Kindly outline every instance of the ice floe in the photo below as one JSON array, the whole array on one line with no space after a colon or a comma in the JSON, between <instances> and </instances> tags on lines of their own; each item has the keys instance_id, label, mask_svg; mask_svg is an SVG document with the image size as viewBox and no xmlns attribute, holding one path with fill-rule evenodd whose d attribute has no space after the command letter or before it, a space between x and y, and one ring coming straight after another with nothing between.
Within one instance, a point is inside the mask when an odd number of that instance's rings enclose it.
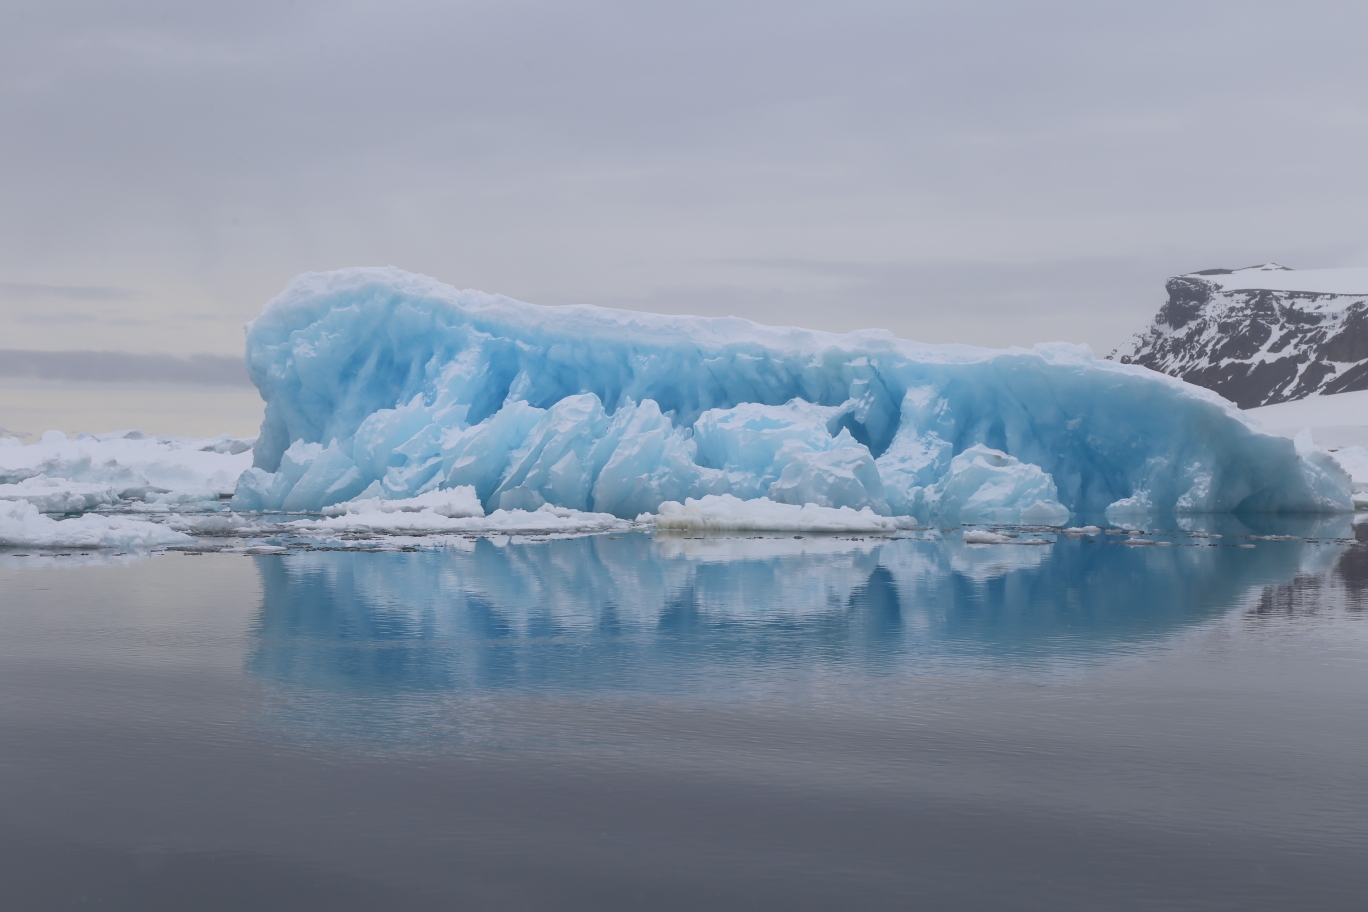
<instances>
[{"instance_id":1,"label":"ice floe","mask_svg":"<svg viewBox=\"0 0 1368 912\"><path fill-rule=\"evenodd\" d=\"M90 513L66 519L55 519L39 511L37 507L25 500L0 501L0 546L53 549L128 549L132 548L145 549L191 544L195 541L191 536L159 524L127 517Z\"/></svg>"},{"instance_id":2,"label":"ice floe","mask_svg":"<svg viewBox=\"0 0 1368 912\"><path fill-rule=\"evenodd\" d=\"M890 534L914 524L874 513L867 505L858 510L847 507L827 507L814 504L795 505L775 502L763 497L745 501L730 493L686 500L683 504L670 501L661 504L655 517L645 513L640 519L654 524L656 528L670 531L711 532L765 531L803 533L845 533Z\"/></svg>"},{"instance_id":3,"label":"ice floe","mask_svg":"<svg viewBox=\"0 0 1368 912\"><path fill-rule=\"evenodd\" d=\"M135 431L96 435L83 434L71 439L61 432L49 431L37 443L0 447L0 500L25 500L44 512L65 513L137 503L176 505L182 509L191 504L206 504L216 508L221 497L230 496L236 489L240 475L251 465L251 440L226 437L199 439L168 437L149 437Z\"/></svg>"}]
</instances>

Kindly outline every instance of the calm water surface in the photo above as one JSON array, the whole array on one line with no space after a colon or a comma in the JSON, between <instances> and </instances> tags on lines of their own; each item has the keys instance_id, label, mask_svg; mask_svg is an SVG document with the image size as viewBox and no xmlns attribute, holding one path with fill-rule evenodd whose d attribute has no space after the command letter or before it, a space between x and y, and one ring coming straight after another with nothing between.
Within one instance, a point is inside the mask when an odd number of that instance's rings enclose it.
<instances>
[{"instance_id":1,"label":"calm water surface","mask_svg":"<svg viewBox=\"0 0 1368 912\"><path fill-rule=\"evenodd\" d=\"M1219 539L1172 531L1169 546L1126 546L1120 536L1060 540L1045 546L787 537L683 539L636 534L553 541L477 540L426 551L131 556L0 554L0 890L9 909L1360 909L1368 899L1368 550L1348 523L1222 521Z\"/></svg>"}]
</instances>

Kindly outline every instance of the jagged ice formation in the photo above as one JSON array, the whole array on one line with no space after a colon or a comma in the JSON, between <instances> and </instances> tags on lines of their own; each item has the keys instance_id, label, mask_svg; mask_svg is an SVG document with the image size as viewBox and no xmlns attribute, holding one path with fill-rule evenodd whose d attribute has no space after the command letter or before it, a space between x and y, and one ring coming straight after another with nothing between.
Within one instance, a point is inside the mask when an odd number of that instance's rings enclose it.
<instances>
[{"instance_id":1,"label":"jagged ice formation","mask_svg":"<svg viewBox=\"0 0 1368 912\"><path fill-rule=\"evenodd\" d=\"M1060 344L1002 351L911 343L879 330L836 334L760 326L743 320L662 316L584 306L542 307L449 286L395 269L351 269L297 277L248 328L246 365L267 406L252 468L243 474L232 503L235 510L315 511L356 498L398 499L469 485L485 510L535 510L544 503L625 517L658 512L663 502L720 495L950 521L1065 523L1070 515L1144 509L1165 512L1349 510L1349 480L1327 455L1248 427L1231 404L1204 390L1139 367L1098 360L1086 349Z\"/></svg>"}]
</instances>

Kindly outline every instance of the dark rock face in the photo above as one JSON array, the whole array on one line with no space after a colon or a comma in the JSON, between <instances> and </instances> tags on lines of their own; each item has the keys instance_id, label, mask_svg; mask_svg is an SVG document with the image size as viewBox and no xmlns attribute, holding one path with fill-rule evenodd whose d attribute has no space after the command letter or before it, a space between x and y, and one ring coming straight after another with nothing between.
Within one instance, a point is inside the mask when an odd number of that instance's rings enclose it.
<instances>
[{"instance_id":1,"label":"dark rock face","mask_svg":"<svg viewBox=\"0 0 1368 912\"><path fill-rule=\"evenodd\" d=\"M1170 279L1166 285L1169 298L1157 314L1154 325L1108 356L1124 363L1139 364L1213 390L1245 409L1319 394L1368 389L1368 296L1257 289L1227 290L1221 282L1249 271L1214 269Z\"/></svg>"}]
</instances>

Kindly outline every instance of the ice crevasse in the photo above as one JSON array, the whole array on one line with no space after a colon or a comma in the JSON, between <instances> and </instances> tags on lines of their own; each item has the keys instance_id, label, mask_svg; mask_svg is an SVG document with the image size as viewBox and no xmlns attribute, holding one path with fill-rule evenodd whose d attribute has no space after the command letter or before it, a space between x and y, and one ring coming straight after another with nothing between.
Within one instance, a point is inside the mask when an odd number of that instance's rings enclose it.
<instances>
[{"instance_id":1,"label":"ice crevasse","mask_svg":"<svg viewBox=\"0 0 1368 912\"><path fill-rule=\"evenodd\" d=\"M1262 433L1215 394L1139 367L1098 360L1085 348L1063 344L1004 350L911 343L880 330L838 334L758 325L745 320L666 316L585 306L544 307L450 286L393 268L360 268L298 276L247 328L246 366L267 405L251 468L238 480L234 510L309 512L357 499L396 500L469 485L484 510L534 510L544 504L629 518L709 497L849 509L934 522L1017 522L1063 525L1074 514L1145 512L1326 512L1350 509L1350 481L1328 455L1309 445Z\"/></svg>"}]
</instances>

